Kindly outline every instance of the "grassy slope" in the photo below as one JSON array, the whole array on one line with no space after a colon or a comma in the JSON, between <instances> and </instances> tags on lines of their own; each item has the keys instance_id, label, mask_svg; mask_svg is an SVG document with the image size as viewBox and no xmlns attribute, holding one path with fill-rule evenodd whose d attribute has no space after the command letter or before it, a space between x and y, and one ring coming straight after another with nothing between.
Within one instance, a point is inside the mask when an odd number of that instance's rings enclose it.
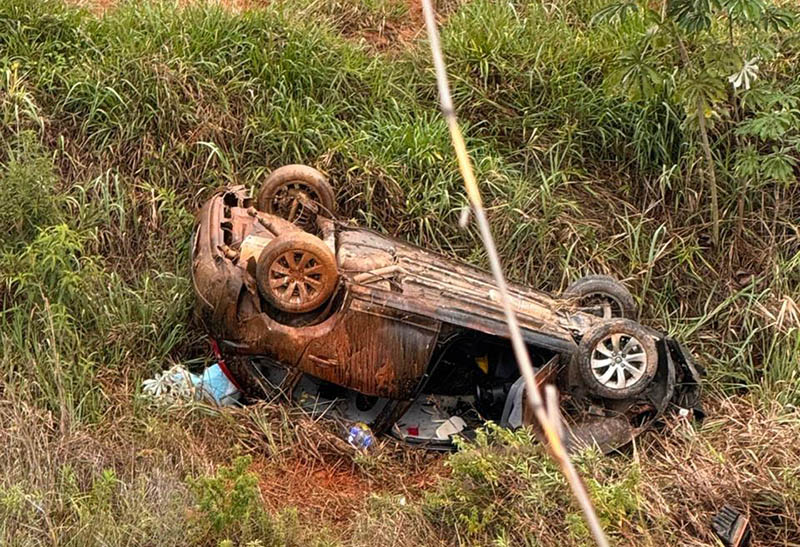
<instances>
[{"instance_id":1,"label":"grassy slope","mask_svg":"<svg viewBox=\"0 0 800 547\"><path fill-rule=\"evenodd\" d=\"M192 323L186 246L193 212L214 189L229 181L257 185L266 171L289 162L311 163L332 175L345 217L482 264L484 259L474 234L456 229L462 195L445 128L437 113L427 52L407 23L419 14L398 0L276 3L240 14L213 7L125 3L99 18L50 1L0 0L1 222L2 374L0 445L10 461L0 476L0 531L6 544L216 544L224 538L304 545L316 542L427 544L510 542L582 544L586 534L549 462L520 434L464 451L446 461L388 444L368 457L354 456L330 430L271 404L223 414L198 407L165 413L134 398L141 380L170 363L206 356L202 334ZM710 250L694 147L669 104L628 103L602 87L605 66L642 28L590 27L591 2L574 2L549 12L538 4L498 4L478 0L465 4L447 3L443 33L458 101L510 275L555 291L580 274L608 271L626 279L642 306L642 319L686 339L709 371L711 419L699 432L678 421L661 436L647 435L633 456L607 459L585 456L582 464L610 533L622 544L711 544L707 517L727 501L750 509L763 544L797 544L800 503L798 424L800 333L795 314L800 282L797 225L800 209L797 185L765 185L748 194L743 231L737 232L735 179L722 179L723 242ZM793 40L786 40L782 67L771 76L789 88L795 81ZM244 453L252 457L257 477L226 467ZM659 177L662 165L677 165L679 175Z\"/></svg>"}]
</instances>

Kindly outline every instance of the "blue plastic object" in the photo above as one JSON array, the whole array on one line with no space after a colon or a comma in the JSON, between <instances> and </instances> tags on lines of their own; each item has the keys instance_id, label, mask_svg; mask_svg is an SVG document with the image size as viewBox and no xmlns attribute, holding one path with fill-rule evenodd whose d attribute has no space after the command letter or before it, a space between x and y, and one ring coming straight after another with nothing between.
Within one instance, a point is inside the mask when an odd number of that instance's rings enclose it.
<instances>
[{"instance_id":1,"label":"blue plastic object","mask_svg":"<svg viewBox=\"0 0 800 547\"><path fill-rule=\"evenodd\" d=\"M369 427L365 423L359 422L352 425L349 430L347 440L350 445L361 450L367 450L374 442L374 437Z\"/></svg>"},{"instance_id":2,"label":"blue plastic object","mask_svg":"<svg viewBox=\"0 0 800 547\"><path fill-rule=\"evenodd\" d=\"M234 404L238 401L239 393L238 389L226 376L219 364L214 364L203 371L202 375L199 376L192 374L192 381L195 386L203 391L206 396L221 406Z\"/></svg>"}]
</instances>

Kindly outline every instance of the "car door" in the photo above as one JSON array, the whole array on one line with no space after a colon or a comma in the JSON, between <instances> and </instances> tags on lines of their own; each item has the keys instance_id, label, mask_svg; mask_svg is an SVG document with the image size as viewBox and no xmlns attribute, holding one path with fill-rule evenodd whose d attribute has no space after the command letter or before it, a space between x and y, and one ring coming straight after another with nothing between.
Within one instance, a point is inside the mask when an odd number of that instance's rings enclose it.
<instances>
[{"instance_id":1,"label":"car door","mask_svg":"<svg viewBox=\"0 0 800 547\"><path fill-rule=\"evenodd\" d=\"M431 358L438 336L440 322L434 319L392 308L359 295L351 295L348 305L334 327L308 344L297 367L311 375L358 391L364 394L395 399L403 399L410 396L421 379Z\"/></svg>"}]
</instances>

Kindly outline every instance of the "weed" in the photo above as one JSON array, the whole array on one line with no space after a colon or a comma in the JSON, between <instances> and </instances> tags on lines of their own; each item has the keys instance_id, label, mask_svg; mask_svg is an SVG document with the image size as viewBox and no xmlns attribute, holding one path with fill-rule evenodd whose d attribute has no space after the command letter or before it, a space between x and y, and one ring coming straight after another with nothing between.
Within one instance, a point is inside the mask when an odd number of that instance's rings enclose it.
<instances>
[{"instance_id":1,"label":"weed","mask_svg":"<svg viewBox=\"0 0 800 547\"><path fill-rule=\"evenodd\" d=\"M486 544L492 541L529 545L548 543L542 538L558 538L573 545L592 540L578 509L574 506L563 478L556 467L540 447L535 446L535 438L531 431L524 430L512 433L490 423L484 430L479 431L475 442L462 444L460 451L447 462L453 471L439 489L426 500L426 510L432 522L456 527L477 543ZM641 517L637 511L642 501L638 494L640 475L636 464L624 466L615 476L599 454L590 451L577 458L576 463L587 480L587 485L601 521L607 530L621 530Z\"/></svg>"},{"instance_id":2,"label":"weed","mask_svg":"<svg viewBox=\"0 0 800 547\"><path fill-rule=\"evenodd\" d=\"M9 245L16 242L29 240L36 232L37 227L58 218L59 209L58 202L60 197L56 191L57 179L53 169L52 160L45 153L37 141L36 134L26 131L18 134L15 141L9 145L7 152L8 159L0 176L2 183L0 190L0 229L5 235L3 243Z\"/></svg>"},{"instance_id":3,"label":"weed","mask_svg":"<svg viewBox=\"0 0 800 547\"><path fill-rule=\"evenodd\" d=\"M252 460L248 457L239 457L229 466L220 467L214 476L200 477L191 481L191 485L198 499L197 513L193 517L194 525L200 530L199 537L207 537L213 532L216 537L233 538L237 541L247 541L247 538L259 539L262 545L273 545L276 541L275 523L265 511L260 501L260 494L258 488L258 477L248 469Z\"/></svg>"}]
</instances>

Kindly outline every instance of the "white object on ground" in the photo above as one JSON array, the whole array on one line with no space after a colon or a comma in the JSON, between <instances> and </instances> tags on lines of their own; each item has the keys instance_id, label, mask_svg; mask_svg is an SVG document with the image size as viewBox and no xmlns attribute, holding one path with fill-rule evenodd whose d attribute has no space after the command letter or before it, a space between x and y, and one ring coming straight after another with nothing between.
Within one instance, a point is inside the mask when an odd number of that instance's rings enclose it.
<instances>
[{"instance_id":1,"label":"white object on ground","mask_svg":"<svg viewBox=\"0 0 800 547\"><path fill-rule=\"evenodd\" d=\"M202 376L190 372L181 365L176 365L165 371L143 382L143 393L150 398L170 404L180 401L193 400L204 400L222 406L227 406L237 402L240 392L232 382L227 378L222 369L217 363L203 370Z\"/></svg>"},{"instance_id":2,"label":"white object on ground","mask_svg":"<svg viewBox=\"0 0 800 547\"><path fill-rule=\"evenodd\" d=\"M466 427L465 421L459 416L452 416L444 421L436 430L436 435L438 439L444 440L448 439L453 435L463 431Z\"/></svg>"}]
</instances>

